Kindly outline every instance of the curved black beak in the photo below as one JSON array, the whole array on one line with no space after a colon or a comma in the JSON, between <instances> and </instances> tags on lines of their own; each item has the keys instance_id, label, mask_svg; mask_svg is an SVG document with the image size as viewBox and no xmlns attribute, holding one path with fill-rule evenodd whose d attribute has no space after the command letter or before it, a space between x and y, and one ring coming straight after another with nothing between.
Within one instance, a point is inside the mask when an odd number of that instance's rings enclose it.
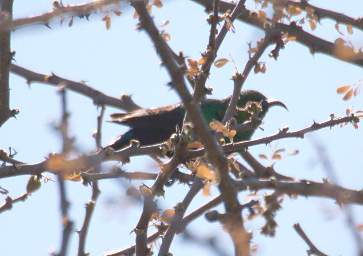
<instances>
[{"instance_id":1,"label":"curved black beak","mask_svg":"<svg viewBox=\"0 0 363 256\"><path fill-rule=\"evenodd\" d=\"M288 111L288 109L286 105L282 102L278 100L274 99L267 99L268 106L269 108L274 106L278 106L282 107Z\"/></svg>"}]
</instances>

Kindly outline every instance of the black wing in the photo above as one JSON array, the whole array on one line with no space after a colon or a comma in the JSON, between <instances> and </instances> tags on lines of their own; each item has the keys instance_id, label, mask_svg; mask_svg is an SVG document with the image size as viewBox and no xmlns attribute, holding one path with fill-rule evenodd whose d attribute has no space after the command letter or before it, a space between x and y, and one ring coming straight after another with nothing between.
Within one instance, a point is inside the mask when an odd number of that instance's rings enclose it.
<instances>
[{"instance_id":1,"label":"black wing","mask_svg":"<svg viewBox=\"0 0 363 256\"><path fill-rule=\"evenodd\" d=\"M179 104L171 105L164 107L152 109L142 109L138 110L128 113L119 113L111 114L111 122L119 124L126 125L133 128L162 128L166 126L175 128L177 125L181 127L185 112L183 107Z\"/></svg>"}]
</instances>

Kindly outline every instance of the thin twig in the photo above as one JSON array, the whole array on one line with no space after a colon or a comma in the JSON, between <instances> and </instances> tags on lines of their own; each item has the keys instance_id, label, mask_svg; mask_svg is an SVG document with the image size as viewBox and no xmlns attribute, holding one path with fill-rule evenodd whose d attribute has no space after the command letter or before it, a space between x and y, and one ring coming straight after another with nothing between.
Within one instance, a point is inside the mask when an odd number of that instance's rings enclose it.
<instances>
[{"instance_id":1,"label":"thin twig","mask_svg":"<svg viewBox=\"0 0 363 256\"><path fill-rule=\"evenodd\" d=\"M0 213L4 212L4 211L12 209L14 203L22 201L25 201L28 197L29 194L27 193L25 193L15 198L14 199L9 196L6 197L5 202L1 205L0 206Z\"/></svg>"},{"instance_id":2,"label":"thin twig","mask_svg":"<svg viewBox=\"0 0 363 256\"><path fill-rule=\"evenodd\" d=\"M200 74L196 77L195 84L193 99L195 102L199 102L200 99L203 98L205 91L205 84L208 78L212 65L214 61L217 56L217 53L228 31L232 30L233 23L242 9L244 8L245 0L240 0L237 5L232 8L232 12L229 16L225 18L225 21L216 38L212 41L212 45L210 40L208 47L204 54L205 61L201 68ZM218 3L214 2L214 12L219 10L219 1L216 2ZM213 28L214 24L213 22L211 25L211 33L214 32Z\"/></svg>"},{"instance_id":3,"label":"thin twig","mask_svg":"<svg viewBox=\"0 0 363 256\"><path fill-rule=\"evenodd\" d=\"M293 226L295 230L298 234L305 242L309 247L308 254L309 255L324 256L328 256L328 255L320 251L313 243L308 237L304 231L301 227L300 224L297 223L293 225Z\"/></svg>"},{"instance_id":4,"label":"thin twig","mask_svg":"<svg viewBox=\"0 0 363 256\"><path fill-rule=\"evenodd\" d=\"M70 219L68 210L70 204L67 198L66 193L66 189L62 171L57 175L57 179L59 187L60 200L61 218L61 222L63 227L61 245L60 251L55 255L60 256L66 256L68 248L70 238L73 226L73 221ZM69 131L68 122L69 114L67 108L68 104L67 103L67 97L66 92L64 88L60 88L61 105L62 115L61 121L58 128L60 133L62 137L62 145L63 143L62 152L63 155L67 155L71 151L72 145L72 140L69 136Z\"/></svg>"},{"instance_id":5,"label":"thin twig","mask_svg":"<svg viewBox=\"0 0 363 256\"><path fill-rule=\"evenodd\" d=\"M92 192L91 199L86 205L86 211L85 216L82 227L78 234L79 234L78 256L86 256L90 254L85 252L86 240L91 220L97 200L99 196L100 192L97 179L90 182L92 188ZM102 145L102 125L105 111L105 107L103 104L101 107L100 113L97 117L97 128L96 132L94 136L97 149L100 149ZM93 173L97 173L101 166L97 165L97 166L91 169Z\"/></svg>"},{"instance_id":6,"label":"thin twig","mask_svg":"<svg viewBox=\"0 0 363 256\"><path fill-rule=\"evenodd\" d=\"M233 240L236 255L249 255L249 236L243 226L243 222L240 213L239 203L236 189L232 186L230 177L228 171L228 162L215 138L212 136L199 108L193 100L192 96L187 89L182 72L174 60L168 49L167 44L161 36L147 10L143 1L130 1L139 15L141 28L145 29L154 44L155 48L167 70L172 80L172 85L179 95L182 100L188 115L194 126L196 133L206 147L208 154L208 159L216 168L220 177L220 182L218 186L221 192L227 213L230 214L229 222L224 223L224 227Z\"/></svg>"},{"instance_id":7,"label":"thin twig","mask_svg":"<svg viewBox=\"0 0 363 256\"><path fill-rule=\"evenodd\" d=\"M361 18L353 18L342 13L337 12L322 8L315 6L311 4L306 0L301 0L300 2L290 1L286 2L288 6L293 6L298 7L302 9L306 9L309 8L314 11L313 12L319 19L328 18L340 23L348 25L351 25L361 30L363 30L363 19Z\"/></svg>"},{"instance_id":8,"label":"thin twig","mask_svg":"<svg viewBox=\"0 0 363 256\"><path fill-rule=\"evenodd\" d=\"M145 155L162 154L163 143L153 145L140 147L137 145L132 144L118 151L113 151L108 149L102 150L93 154L86 155L73 159L65 160L65 165L68 169L72 169L80 171L86 171L91 167L106 161L123 161L131 157ZM358 117L354 115L330 119L321 123L314 122L311 126L296 131L288 132L288 129L284 129L273 135L253 140L226 144L222 146L223 151L227 154L244 151L248 147L258 145L271 143L273 141L288 138L303 138L305 134L324 128L330 128L334 126L359 121ZM52 169L49 163L52 159L52 154L49 158L39 163L33 164L21 164L13 166L0 166L0 178L11 177L22 175L36 175L46 171L56 173L60 170ZM194 150L186 150L185 154L181 157L183 161L202 156L206 153L205 147Z\"/></svg>"},{"instance_id":9,"label":"thin twig","mask_svg":"<svg viewBox=\"0 0 363 256\"><path fill-rule=\"evenodd\" d=\"M15 19L17 20L12 20L12 18L5 19L0 22L0 31L8 31L20 28L20 27L29 26L35 24L48 24L48 22L57 17L67 17L74 16L83 17L87 17L98 10L102 9L104 7L113 5L118 8L119 4L122 0L100 0L98 1L91 1L93 2L77 5L60 6L55 7L52 11L35 16L23 18Z\"/></svg>"},{"instance_id":10,"label":"thin twig","mask_svg":"<svg viewBox=\"0 0 363 256\"><path fill-rule=\"evenodd\" d=\"M107 95L87 85L83 82L77 82L60 77L54 74L48 75L38 73L17 65L11 63L10 70L11 72L22 77L26 79L28 84L35 82L52 85L57 87L62 84L65 88L90 98L97 105L105 105L114 107L128 111L132 111L141 107L134 103L130 96L126 95L122 95L120 99L115 98Z\"/></svg>"},{"instance_id":11,"label":"thin twig","mask_svg":"<svg viewBox=\"0 0 363 256\"><path fill-rule=\"evenodd\" d=\"M242 74L237 73L233 78L234 84L234 88L232 96L230 100L229 104L222 121L224 123L231 119L234 115L236 110L237 102L240 96L241 91L242 87L248 76L250 72L257 63L259 58L261 57L265 50L269 45L271 41L272 36L269 31L266 34L266 35L262 41L257 45L258 50L255 53L248 61L245 66L244 70Z\"/></svg>"},{"instance_id":12,"label":"thin twig","mask_svg":"<svg viewBox=\"0 0 363 256\"><path fill-rule=\"evenodd\" d=\"M342 209L344 214L345 214L347 226L351 232L351 233L355 240L357 248L358 254L358 255L363 256L363 241L361 236L357 228L357 224L352 210L350 206L348 205L342 205ZM339 184L335 169L328 155L324 146L316 141L314 141L314 145L316 149L317 154L321 161L321 163L328 177L333 183L338 184ZM346 195L340 195L340 197L344 197Z\"/></svg>"},{"instance_id":13,"label":"thin twig","mask_svg":"<svg viewBox=\"0 0 363 256\"><path fill-rule=\"evenodd\" d=\"M343 61L357 65L363 68L363 60L362 53L354 53L354 50L350 51L352 54L351 58L348 58L342 54L337 54L337 45L305 31L299 26L294 22L289 23L291 24L277 23L275 23L274 31L279 32L287 33L292 36L296 37L296 41L309 48L312 53L322 53ZM258 17L258 15L244 8L241 11L237 19L254 26L264 30L266 29L265 22ZM220 7L219 11L223 13L234 8L236 6L232 2L220 1L219 7ZM196 2L202 5L207 9L211 9L210 2L209 0L193 0L191 1ZM268 23L272 20L267 19Z\"/></svg>"},{"instance_id":14,"label":"thin twig","mask_svg":"<svg viewBox=\"0 0 363 256\"><path fill-rule=\"evenodd\" d=\"M180 230L181 222L186 210L190 204L192 200L197 194L203 186L204 185L201 179L200 179L196 177L193 184L185 197L182 202L175 207L176 211L175 215L172 220L170 225L167 230L163 238L158 255L161 256L168 255L171 244L174 237L177 231Z\"/></svg>"}]
</instances>

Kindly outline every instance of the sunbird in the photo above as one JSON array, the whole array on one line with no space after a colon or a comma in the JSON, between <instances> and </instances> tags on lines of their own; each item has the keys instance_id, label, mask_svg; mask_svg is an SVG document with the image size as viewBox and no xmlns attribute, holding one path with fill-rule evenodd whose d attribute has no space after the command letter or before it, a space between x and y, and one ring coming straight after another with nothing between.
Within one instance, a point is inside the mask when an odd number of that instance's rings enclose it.
<instances>
[{"instance_id":1,"label":"sunbird","mask_svg":"<svg viewBox=\"0 0 363 256\"><path fill-rule=\"evenodd\" d=\"M115 151L129 145L131 140L138 140L141 146L161 143L169 139L172 134L176 132L177 127L181 128L186 111L182 103L151 109L141 109L127 113L117 113L111 114L111 122L124 125L131 127L127 132L121 135L110 145ZM251 120L252 117L262 120L271 106L279 106L288 109L283 102L273 99L269 99L260 92L253 90L243 90L238 100L234 117L239 125ZM222 121L230 101L231 96L221 100L213 99L207 99L202 101L200 107L205 120L209 123L213 121ZM253 129L238 131L233 138L233 141L249 140L253 134L257 127Z\"/></svg>"}]
</instances>

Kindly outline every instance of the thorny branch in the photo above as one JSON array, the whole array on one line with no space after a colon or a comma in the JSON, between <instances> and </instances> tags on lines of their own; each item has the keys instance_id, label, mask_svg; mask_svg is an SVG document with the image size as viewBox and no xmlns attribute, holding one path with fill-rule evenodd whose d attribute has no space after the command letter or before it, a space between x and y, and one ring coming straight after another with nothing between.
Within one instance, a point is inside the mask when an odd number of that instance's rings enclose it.
<instances>
[{"instance_id":1,"label":"thorny branch","mask_svg":"<svg viewBox=\"0 0 363 256\"><path fill-rule=\"evenodd\" d=\"M62 236L61 247L59 253L55 254L58 256L66 256L68 248L70 238L73 227L73 222L69 216L69 208L70 204L67 198L66 193L66 188L63 176L63 173L58 173L57 178L58 183L59 187L60 203L61 215L61 222L63 227ZM58 128L60 133L62 137L62 143L63 145L62 154L67 155L72 148L72 140L69 136L69 127L68 123L69 113L67 109L68 104L67 103L67 97L66 92L64 88L60 88L60 92L59 90L61 100L62 116L61 121Z\"/></svg>"},{"instance_id":2,"label":"thorny branch","mask_svg":"<svg viewBox=\"0 0 363 256\"><path fill-rule=\"evenodd\" d=\"M299 235L306 243L309 246L308 255L326 256L328 256L328 255L320 251L313 243L308 237L304 231L301 227L300 224L297 223L293 225L293 226L295 230Z\"/></svg>"},{"instance_id":3,"label":"thorny branch","mask_svg":"<svg viewBox=\"0 0 363 256\"><path fill-rule=\"evenodd\" d=\"M91 218L93 214L96 202L99 196L100 192L98 185L98 180L94 180L90 183L92 187L92 194L91 199L86 205L86 211L84 221L81 229L79 232L79 237L78 256L88 256L86 255L90 254L85 252L86 239L90 224ZM95 134L94 135L97 149L100 149L102 144L102 124L104 116L105 110L105 106L101 106L100 114L97 117L97 129ZM100 169L99 165L94 168L91 169L92 172L96 172L97 174L99 167Z\"/></svg>"},{"instance_id":4,"label":"thorny branch","mask_svg":"<svg viewBox=\"0 0 363 256\"><path fill-rule=\"evenodd\" d=\"M354 64L363 67L363 55L361 52L355 53L353 49L349 48L347 51L347 55L344 54L339 54L339 51L337 51L337 45L305 31L299 26L294 22L287 24L276 22L274 25L274 31L282 33L288 33L288 35L296 37L296 41L309 48L312 53L322 53L346 62ZM261 20L256 13L254 13L245 8L241 10L241 11L237 19L241 20L241 21L259 28L266 31L265 21ZM219 7L219 11L223 13L234 8L236 6L232 2L220 1ZM208 0L191 0L204 6L207 10L211 10L211 2ZM265 20L271 23L270 18ZM348 54L349 56L347 59Z\"/></svg>"},{"instance_id":5,"label":"thorny branch","mask_svg":"<svg viewBox=\"0 0 363 256\"><path fill-rule=\"evenodd\" d=\"M122 95L120 99L109 96L89 86L83 82L77 82L60 77L52 73L51 75L47 75L35 72L15 64L10 64L10 71L15 74L20 76L27 80L27 83L30 84L34 82L42 83L52 85L57 87L61 85L65 87L64 88L80 94L84 96L88 97L97 105L105 105L114 107L128 111L132 111L141 107L134 103L130 96L126 95Z\"/></svg>"},{"instance_id":6,"label":"thorny branch","mask_svg":"<svg viewBox=\"0 0 363 256\"><path fill-rule=\"evenodd\" d=\"M10 31L4 31L0 33L0 127L11 117L16 115L18 111L16 110L10 110L10 98L9 75L9 66L11 62L12 56L10 45ZM3 0L0 5L0 10L2 14L7 15L11 20L12 12L13 0Z\"/></svg>"},{"instance_id":7,"label":"thorny branch","mask_svg":"<svg viewBox=\"0 0 363 256\"><path fill-rule=\"evenodd\" d=\"M35 16L23 18L16 19L14 20L10 17L5 18L0 21L0 31L8 31L35 24L47 24L53 19L57 17L72 17L70 16L87 17L91 15L91 14L104 7L109 6L114 6L118 8L121 0L101 0L99 1L91 1L93 2L77 5L70 5L64 6L58 1L54 1L54 8L52 11Z\"/></svg>"},{"instance_id":8,"label":"thorny branch","mask_svg":"<svg viewBox=\"0 0 363 256\"><path fill-rule=\"evenodd\" d=\"M79 172L86 171L93 166L97 165L105 161L124 161L134 156L157 154L162 154L162 150L163 144L157 144L149 146L145 146L139 147L138 145L130 144L129 146L117 151L113 151L107 148L96 153L82 156L74 159L64 159L64 167L70 171L77 171ZM252 146L271 143L273 141L285 138L302 138L307 133L326 128L330 128L334 126L359 121L358 117L354 115L330 119L321 123L314 122L311 126L295 131L290 132L286 129L281 130L276 134L258 139L227 144L222 146L224 153L229 154L240 151ZM57 168L52 168L49 163L52 159L53 155L50 155L49 158L39 163L33 164L25 164L2 166L0 168L0 178L17 176L20 175L37 175L47 171L55 173L59 171ZM202 156L207 152L204 148L193 150L186 150L186 151L182 158L183 161ZM120 174L121 178L124 174Z\"/></svg>"},{"instance_id":9,"label":"thorny branch","mask_svg":"<svg viewBox=\"0 0 363 256\"><path fill-rule=\"evenodd\" d=\"M201 111L195 103L185 84L184 76L177 64L174 61L173 57L168 50L167 44L161 36L147 10L143 1L132 1L132 5L136 10L140 17L141 27L147 32L154 44L155 48L166 68L172 80L172 85L181 98L186 109L189 117L195 127L195 132L200 138L203 144L206 145L209 160L216 168L220 177L219 189L223 197L227 213L230 214L230 221L224 225L225 228L233 240L236 255L249 255L249 236L243 226L242 218L240 214L239 203L237 196L237 192L231 184L231 179L228 173L228 163L222 151L215 138L211 134L205 121L202 116ZM241 1L236 5L240 7L240 3L245 1Z\"/></svg>"}]
</instances>

